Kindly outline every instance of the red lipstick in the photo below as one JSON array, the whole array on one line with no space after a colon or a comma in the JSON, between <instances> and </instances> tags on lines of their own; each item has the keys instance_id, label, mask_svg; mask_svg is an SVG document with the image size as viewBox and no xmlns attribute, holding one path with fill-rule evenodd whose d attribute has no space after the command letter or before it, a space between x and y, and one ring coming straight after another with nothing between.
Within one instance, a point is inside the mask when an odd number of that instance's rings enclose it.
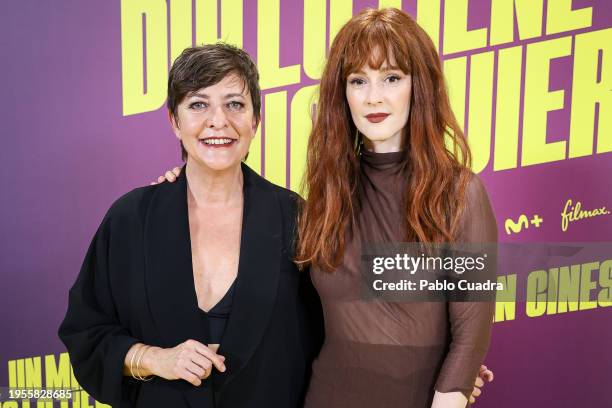
<instances>
[{"instance_id":1,"label":"red lipstick","mask_svg":"<svg viewBox=\"0 0 612 408\"><path fill-rule=\"evenodd\" d=\"M384 113L373 113L365 116L369 122L370 121L372 123L377 123L381 122L386 119L389 115L390 114Z\"/></svg>"}]
</instances>

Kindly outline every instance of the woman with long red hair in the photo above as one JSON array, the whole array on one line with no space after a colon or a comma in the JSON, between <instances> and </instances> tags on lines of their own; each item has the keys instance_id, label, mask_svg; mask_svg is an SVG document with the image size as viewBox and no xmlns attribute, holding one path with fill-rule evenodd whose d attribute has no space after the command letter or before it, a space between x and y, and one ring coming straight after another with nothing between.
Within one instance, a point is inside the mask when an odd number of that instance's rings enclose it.
<instances>
[{"instance_id":1,"label":"woman with long red hair","mask_svg":"<svg viewBox=\"0 0 612 408\"><path fill-rule=\"evenodd\" d=\"M465 138L451 110L438 54L432 41L410 16L398 9L365 9L343 26L333 41L321 81L317 111L308 146L307 168L304 183L309 198L302 204L299 216L297 262L310 267L312 278L321 298L325 321L325 343L315 362L305 407L462 407L466 405L474 380L488 347L493 311L491 302L389 302L376 299L364 299L360 291L362 280L360 269L362 244L390 242L444 243L497 241L497 226L484 185L470 170L470 152Z\"/></svg>"}]
</instances>

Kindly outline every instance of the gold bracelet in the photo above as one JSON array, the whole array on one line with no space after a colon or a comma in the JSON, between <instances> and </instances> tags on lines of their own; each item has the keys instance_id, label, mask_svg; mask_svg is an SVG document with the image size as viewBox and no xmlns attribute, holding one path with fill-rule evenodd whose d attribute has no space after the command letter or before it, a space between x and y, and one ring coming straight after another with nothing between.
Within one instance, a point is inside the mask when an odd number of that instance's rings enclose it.
<instances>
[{"instance_id":1,"label":"gold bracelet","mask_svg":"<svg viewBox=\"0 0 612 408\"><path fill-rule=\"evenodd\" d=\"M138 378L134 375L133 366L134 361L135 357L143 346L139 346L141 347L137 347L137 348L133 353L130 362L130 370L131 376L135 379L137 379Z\"/></svg>"},{"instance_id":2,"label":"gold bracelet","mask_svg":"<svg viewBox=\"0 0 612 408\"><path fill-rule=\"evenodd\" d=\"M142 352L137 360L136 369L138 378L142 381L148 381L152 380L153 376L151 375L150 375L145 378L140 375L140 363L142 358L146 352L147 350L151 348L151 346L143 346L143 350Z\"/></svg>"}]
</instances>

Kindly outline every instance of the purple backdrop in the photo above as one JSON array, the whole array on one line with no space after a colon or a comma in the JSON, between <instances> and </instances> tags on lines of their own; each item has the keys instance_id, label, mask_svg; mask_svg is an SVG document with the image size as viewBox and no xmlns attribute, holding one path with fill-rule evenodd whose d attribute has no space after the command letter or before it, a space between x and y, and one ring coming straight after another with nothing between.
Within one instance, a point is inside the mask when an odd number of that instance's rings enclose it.
<instances>
[{"instance_id":1,"label":"purple backdrop","mask_svg":"<svg viewBox=\"0 0 612 408\"><path fill-rule=\"evenodd\" d=\"M67 292L75 278L92 235L110 204L124 192L149 182L165 170L178 164L181 154L169 127L164 109L126 117L122 116L120 1L44 1L22 0L4 3L0 21L4 82L2 106L5 146L1 151L2 171L0 269L3 277L0 293L0 386L7 385L7 360L66 351L55 333L66 308ZM607 386L612 360L612 331L610 307L528 319L517 304L517 320L495 324L492 343L486 364L494 369L496 378L478 401L478 406L513 407L612 407ZM612 241L612 214L571 224L569 232L561 233L559 215L567 199L582 200L585 208L612 207L612 153L608 153L521 168L493 172L490 163L481 175L487 186L498 219L501 240L517 242L542 241ZM303 11L302 2L281 1L281 65L302 64ZM550 89L566 89L565 109L549 114L549 133L568 135L572 76L572 58L552 63ZM533 228L508 237L503 229L505 218L517 218L521 213L539 215L552 220L538 229ZM607 0L573 1L573 8L593 6L593 25L587 31L610 27L612 23L612 8ZM256 58L256 2L245 1L245 48ZM488 26L489 1L470 1L469 28ZM305 84L315 83L302 74L303 84L285 87L290 96ZM374 1L354 1L354 10L378 4ZM414 14L416 1L404 1L403 9Z\"/></svg>"}]
</instances>

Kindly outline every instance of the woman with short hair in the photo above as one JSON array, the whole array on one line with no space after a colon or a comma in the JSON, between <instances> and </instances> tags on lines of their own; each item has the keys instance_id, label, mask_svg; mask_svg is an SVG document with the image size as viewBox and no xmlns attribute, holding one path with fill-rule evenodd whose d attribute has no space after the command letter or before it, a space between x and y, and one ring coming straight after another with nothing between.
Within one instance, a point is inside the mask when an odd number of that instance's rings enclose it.
<instances>
[{"instance_id":1,"label":"woman with short hair","mask_svg":"<svg viewBox=\"0 0 612 408\"><path fill-rule=\"evenodd\" d=\"M68 309L58 334L67 347L77 380L96 400L118 407L301 407L312 361L322 339L320 305L307 273L298 271L294 259L294 234L298 195L265 180L243 163L260 120L260 93L256 66L245 52L226 43L187 48L173 64L168 81L168 108L172 127L181 144L186 165L177 183L165 183L136 189L116 201L105 216L87 252L80 274L70 292Z\"/></svg>"}]
</instances>

